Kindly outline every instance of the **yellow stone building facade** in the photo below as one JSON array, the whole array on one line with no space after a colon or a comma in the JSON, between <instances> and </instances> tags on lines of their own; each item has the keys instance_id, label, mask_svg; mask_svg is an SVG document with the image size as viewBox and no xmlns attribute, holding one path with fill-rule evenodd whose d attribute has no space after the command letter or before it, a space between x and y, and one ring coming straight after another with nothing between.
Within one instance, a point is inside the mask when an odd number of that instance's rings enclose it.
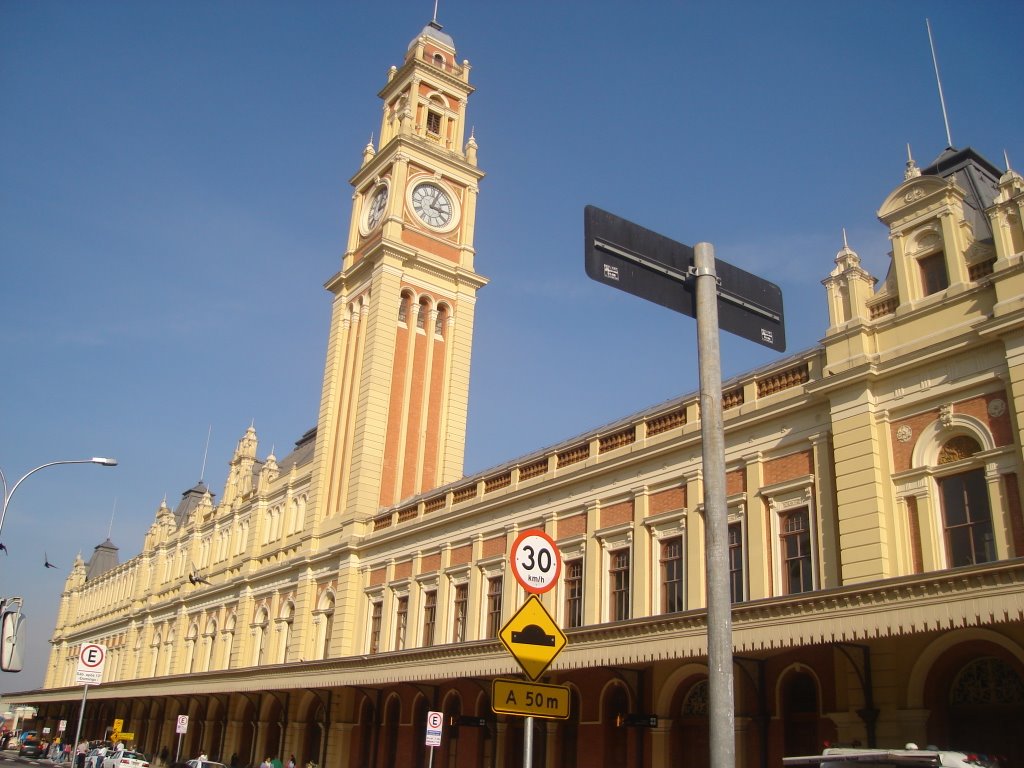
<instances>
[{"instance_id":1,"label":"yellow stone building facade","mask_svg":"<svg viewBox=\"0 0 1024 768\"><path fill-rule=\"evenodd\" d=\"M572 715L566 721L536 721L534 766L708 766L704 532L699 401L695 392L471 477L463 474L474 305L486 279L474 270L474 227L480 179L475 138L466 131L471 69L434 22L416 37L380 92L384 112L377 145L367 145L355 176L351 223L341 271L326 283L334 302L318 422L286 457L260 456L254 428L240 438L219 500L201 483L173 509L162 503L137 557L117 564L99 547L90 562L78 561L63 593L44 690L27 694L45 724L76 720L80 694L74 676L81 644L96 641L109 647L104 683L90 691L85 734L97 738L118 718L144 751L174 750L176 717L190 716L183 751L256 765L267 755L347 768L425 765L424 724L430 709L451 719L435 765L504 767L522 764L522 719L491 712L491 679L519 671L496 635L527 596L508 570L508 547L523 530L541 528L559 544L564 571L543 602L569 639L543 680L570 686ZM845 244L824 280L830 319L821 344L723 383L733 624L737 766L778 765L782 755L818 752L824 741L890 746L912 741L1001 752L1013 766L1024 759L1024 543L1020 482L1024 464L1024 178L967 150L949 149L925 168L908 159L903 179L877 211L893 242L889 273L878 281ZM621 724L628 714L654 715L644 728Z\"/></svg>"}]
</instances>

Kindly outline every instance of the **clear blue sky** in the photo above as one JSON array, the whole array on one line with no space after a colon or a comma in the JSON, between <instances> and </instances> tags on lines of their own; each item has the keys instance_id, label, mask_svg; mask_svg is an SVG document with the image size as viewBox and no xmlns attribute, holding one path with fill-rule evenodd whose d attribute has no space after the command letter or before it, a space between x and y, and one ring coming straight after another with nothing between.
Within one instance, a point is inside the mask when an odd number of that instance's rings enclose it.
<instances>
[{"instance_id":1,"label":"clear blue sky","mask_svg":"<svg viewBox=\"0 0 1024 768\"><path fill-rule=\"evenodd\" d=\"M316 420L331 298L321 285L340 268L351 205L350 178L382 114L377 92L434 10L431 0L301 2L4 0L0 2L0 299L0 465L11 482L42 462L113 455L120 467L69 466L44 470L21 485L0 536L11 555L0 554L0 592L25 596L32 650L25 672L0 676L0 691L27 690L41 684L61 589L77 552L87 559L111 527L123 561L135 555L164 495L171 506L200 478L208 429L213 428L204 478L219 495L236 441L254 421L262 455L283 455ZM697 388L694 321L590 281L583 272L582 210L590 202L683 242L711 241L719 257L783 287L790 352L816 345L827 325L823 280L842 244L842 227L869 271L884 278L889 243L874 211L902 178L908 141L920 166L931 162L947 145L924 19L932 22L954 145L973 147L1001 167L1005 148L1014 167L1024 170L1024 4L1020 0L956 2L574 2L441 0L439 19L473 69L470 110L483 170L476 243L478 271L491 279L478 302L466 472L482 470ZM727 377L771 361L776 354L739 339L722 337L723 371ZM43 569L44 552L59 569Z\"/></svg>"}]
</instances>

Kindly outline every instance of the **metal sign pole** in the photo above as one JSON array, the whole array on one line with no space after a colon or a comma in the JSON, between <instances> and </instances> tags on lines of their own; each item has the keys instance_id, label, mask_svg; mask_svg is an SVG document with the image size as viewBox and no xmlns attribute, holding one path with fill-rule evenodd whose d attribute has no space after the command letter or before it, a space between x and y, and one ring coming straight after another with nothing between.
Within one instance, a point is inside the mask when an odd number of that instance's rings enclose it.
<instances>
[{"instance_id":1,"label":"metal sign pole","mask_svg":"<svg viewBox=\"0 0 1024 768\"><path fill-rule=\"evenodd\" d=\"M710 763L718 768L735 768L734 706L731 609L728 562L728 515L726 493L717 294L717 283L713 245L699 242L694 248L700 391L700 410L706 539L707 623L709 686Z\"/></svg>"},{"instance_id":2,"label":"metal sign pole","mask_svg":"<svg viewBox=\"0 0 1024 768\"><path fill-rule=\"evenodd\" d=\"M75 765L77 766L77 748L80 741L82 724L87 697L88 684L85 684L83 690L83 695L77 725L75 742L73 746Z\"/></svg>"},{"instance_id":3,"label":"metal sign pole","mask_svg":"<svg viewBox=\"0 0 1024 768\"><path fill-rule=\"evenodd\" d=\"M533 734L533 724L534 718L531 716L527 716L524 721L523 758L523 764L524 768L532 768Z\"/></svg>"}]
</instances>

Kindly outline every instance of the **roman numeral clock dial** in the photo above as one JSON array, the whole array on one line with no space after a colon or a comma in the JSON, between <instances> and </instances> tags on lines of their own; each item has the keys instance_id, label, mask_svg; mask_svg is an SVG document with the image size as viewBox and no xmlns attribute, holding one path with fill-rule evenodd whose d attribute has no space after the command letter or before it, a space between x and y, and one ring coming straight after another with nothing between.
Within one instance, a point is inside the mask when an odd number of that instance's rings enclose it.
<instances>
[{"instance_id":1,"label":"roman numeral clock dial","mask_svg":"<svg viewBox=\"0 0 1024 768\"><path fill-rule=\"evenodd\" d=\"M415 185L410 196L412 208L421 221L429 227L440 230L450 227L455 219L455 206L451 197L446 190L432 182L423 182Z\"/></svg>"}]
</instances>

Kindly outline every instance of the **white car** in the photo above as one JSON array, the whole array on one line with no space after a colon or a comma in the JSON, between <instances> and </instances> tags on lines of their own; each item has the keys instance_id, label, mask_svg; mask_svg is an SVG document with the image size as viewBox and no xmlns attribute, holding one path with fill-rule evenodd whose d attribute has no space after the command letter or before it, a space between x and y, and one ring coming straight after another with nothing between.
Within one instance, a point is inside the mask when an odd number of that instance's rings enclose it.
<instances>
[{"instance_id":1,"label":"white car","mask_svg":"<svg viewBox=\"0 0 1024 768\"><path fill-rule=\"evenodd\" d=\"M140 752L129 750L121 750L119 751L109 751L103 760L101 768L149 768L150 764L146 755Z\"/></svg>"},{"instance_id":2,"label":"white car","mask_svg":"<svg viewBox=\"0 0 1024 768\"><path fill-rule=\"evenodd\" d=\"M999 768L999 761L980 753L940 750L933 748L920 750L913 744L908 744L905 749L828 748L821 755L783 758L783 765L787 768L807 767L822 768L889 768L901 766L919 766L923 768Z\"/></svg>"},{"instance_id":3,"label":"white car","mask_svg":"<svg viewBox=\"0 0 1024 768\"><path fill-rule=\"evenodd\" d=\"M105 756L108 750L109 749L105 747L91 749L87 752L84 764L84 768L102 768L102 764Z\"/></svg>"},{"instance_id":4,"label":"white car","mask_svg":"<svg viewBox=\"0 0 1024 768\"><path fill-rule=\"evenodd\" d=\"M188 768L227 768L223 763L202 759L192 759L187 761Z\"/></svg>"}]
</instances>

